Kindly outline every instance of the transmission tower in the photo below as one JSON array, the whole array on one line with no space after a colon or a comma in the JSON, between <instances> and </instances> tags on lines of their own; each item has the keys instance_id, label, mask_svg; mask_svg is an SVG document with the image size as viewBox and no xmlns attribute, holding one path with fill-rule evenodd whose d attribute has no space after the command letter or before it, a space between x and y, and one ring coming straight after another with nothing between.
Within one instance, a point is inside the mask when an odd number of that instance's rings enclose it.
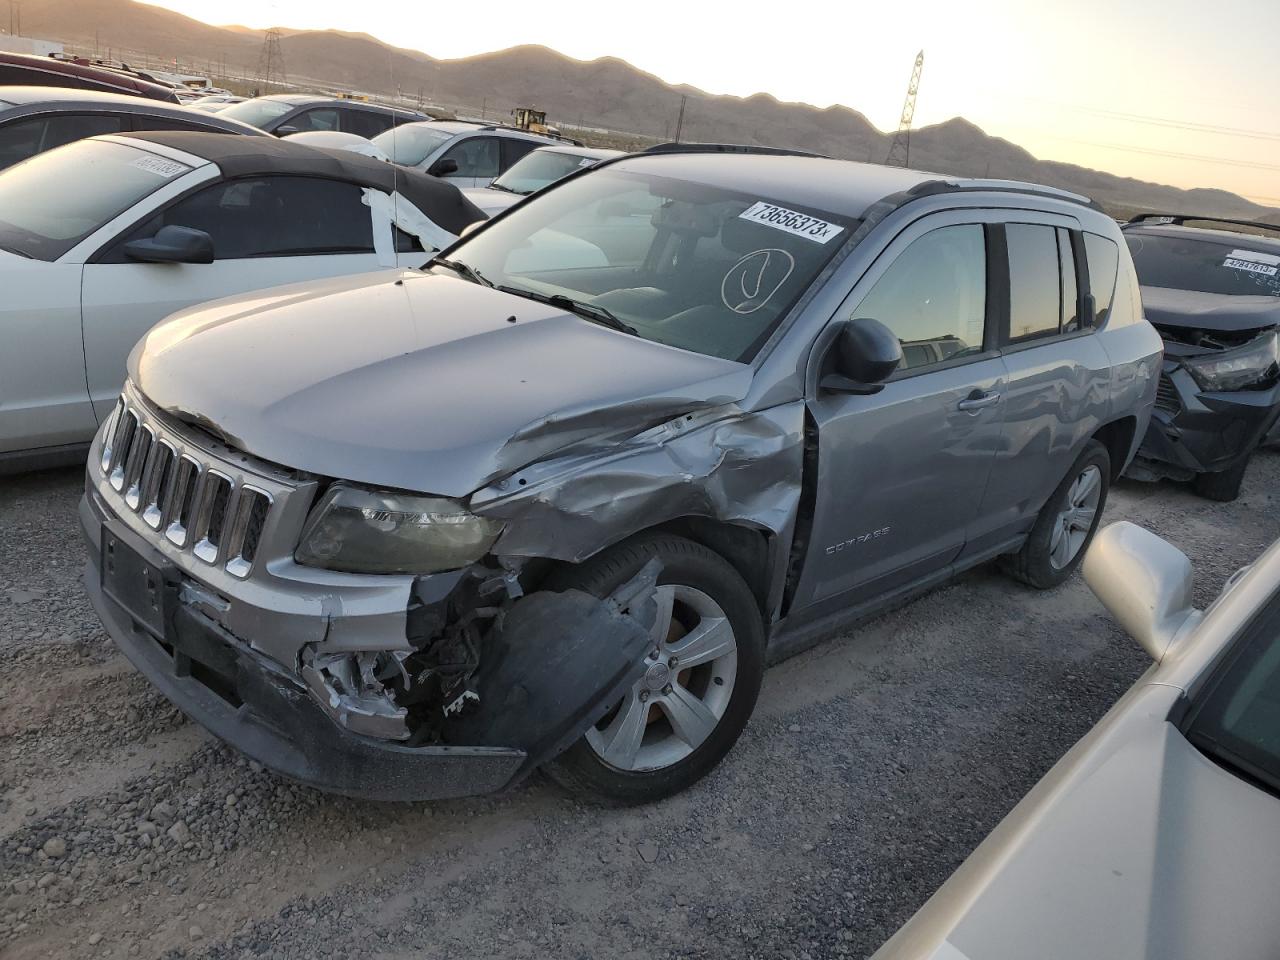
<instances>
[{"instance_id":1,"label":"transmission tower","mask_svg":"<svg viewBox=\"0 0 1280 960\"><path fill-rule=\"evenodd\" d=\"M924 59L923 51L920 51L915 59L906 97L901 116L899 128L893 139L886 162L887 166L909 167L910 134L921 76Z\"/></svg>"},{"instance_id":2,"label":"transmission tower","mask_svg":"<svg viewBox=\"0 0 1280 960\"><path fill-rule=\"evenodd\" d=\"M260 54L257 71L262 87L262 94L269 93L272 83L282 88L285 84L285 63L281 43L281 34L279 28L271 28L266 32Z\"/></svg>"}]
</instances>

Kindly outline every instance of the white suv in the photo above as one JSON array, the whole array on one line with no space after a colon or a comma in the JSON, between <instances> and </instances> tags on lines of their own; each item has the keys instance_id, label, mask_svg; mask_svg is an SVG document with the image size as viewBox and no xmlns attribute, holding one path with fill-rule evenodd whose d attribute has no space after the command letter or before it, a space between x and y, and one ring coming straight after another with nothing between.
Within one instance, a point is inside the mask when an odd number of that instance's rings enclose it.
<instances>
[{"instance_id":1,"label":"white suv","mask_svg":"<svg viewBox=\"0 0 1280 960\"><path fill-rule=\"evenodd\" d=\"M536 148L558 142L553 138L510 127L470 121L424 121L395 127L373 138L373 142L397 164L421 170L449 181L459 187L485 187L518 160Z\"/></svg>"}]
</instances>

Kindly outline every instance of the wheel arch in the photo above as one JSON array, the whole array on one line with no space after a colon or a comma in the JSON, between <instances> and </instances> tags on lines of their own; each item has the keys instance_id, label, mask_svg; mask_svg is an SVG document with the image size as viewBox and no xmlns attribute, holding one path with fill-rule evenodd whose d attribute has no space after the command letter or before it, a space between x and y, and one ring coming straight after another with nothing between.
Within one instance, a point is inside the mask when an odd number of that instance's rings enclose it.
<instances>
[{"instance_id":1,"label":"wheel arch","mask_svg":"<svg viewBox=\"0 0 1280 960\"><path fill-rule=\"evenodd\" d=\"M620 547L640 537L665 533L683 537L714 551L739 573L752 593L765 624L771 623L775 603L773 597L777 536L771 531L749 525L695 515L690 515L666 520L633 532L596 550L590 557L597 556L604 551ZM531 583L526 583L526 589L551 578L555 572L576 565L570 561L550 560L536 564Z\"/></svg>"},{"instance_id":2,"label":"wheel arch","mask_svg":"<svg viewBox=\"0 0 1280 960\"><path fill-rule=\"evenodd\" d=\"M1091 438L1101 443L1107 449L1111 463L1111 480L1115 482L1119 478L1128 463L1129 457L1134 445L1137 417L1128 415L1102 425L1092 434Z\"/></svg>"}]
</instances>

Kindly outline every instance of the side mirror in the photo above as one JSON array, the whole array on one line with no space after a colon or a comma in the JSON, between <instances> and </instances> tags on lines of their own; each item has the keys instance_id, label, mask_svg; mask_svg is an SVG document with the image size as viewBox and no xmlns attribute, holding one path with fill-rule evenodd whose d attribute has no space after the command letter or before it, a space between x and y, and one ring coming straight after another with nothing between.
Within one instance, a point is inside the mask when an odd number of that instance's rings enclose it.
<instances>
[{"instance_id":1,"label":"side mirror","mask_svg":"<svg viewBox=\"0 0 1280 960\"><path fill-rule=\"evenodd\" d=\"M458 164L456 159L450 158L441 158L433 163L427 170L428 174L438 177L444 177L456 173L458 169Z\"/></svg>"},{"instance_id":2,"label":"side mirror","mask_svg":"<svg viewBox=\"0 0 1280 960\"><path fill-rule=\"evenodd\" d=\"M1083 561L1084 578L1092 591L1120 624L1157 663L1163 659L1180 632L1199 621L1201 614L1193 606L1193 568L1190 560L1178 549L1149 531L1128 521L1109 524L1096 534Z\"/></svg>"},{"instance_id":3,"label":"side mirror","mask_svg":"<svg viewBox=\"0 0 1280 960\"><path fill-rule=\"evenodd\" d=\"M126 256L135 261L159 263L168 262L178 263L209 264L214 262L214 247L212 239L208 233L193 228L171 225L162 227L152 238L129 241L123 248Z\"/></svg>"},{"instance_id":4,"label":"side mirror","mask_svg":"<svg viewBox=\"0 0 1280 960\"><path fill-rule=\"evenodd\" d=\"M883 389L884 382L899 366L903 357L900 340L883 324L871 318L859 318L843 322L830 348L826 374L822 378L820 386L830 391L859 394L874 394Z\"/></svg>"},{"instance_id":5,"label":"side mirror","mask_svg":"<svg viewBox=\"0 0 1280 960\"><path fill-rule=\"evenodd\" d=\"M278 127L273 131L273 135L281 138L300 132L300 128L293 125L285 125Z\"/></svg>"}]
</instances>

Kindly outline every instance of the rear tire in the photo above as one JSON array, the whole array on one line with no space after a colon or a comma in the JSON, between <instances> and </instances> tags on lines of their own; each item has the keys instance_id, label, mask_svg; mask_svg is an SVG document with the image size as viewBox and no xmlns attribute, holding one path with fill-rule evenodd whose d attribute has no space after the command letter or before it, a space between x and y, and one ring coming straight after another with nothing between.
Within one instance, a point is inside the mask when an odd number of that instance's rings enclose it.
<instances>
[{"instance_id":1,"label":"rear tire","mask_svg":"<svg viewBox=\"0 0 1280 960\"><path fill-rule=\"evenodd\" d=\"M636 573L650 558L657 557L664 566L657 582L672 599L671 613L663 614L665 625L654 632L664 662L695 638L696 627L704 624L737 646L734 654L722 643L716 656L692 667L670 664L670 697L650 683L650 673L589 733L543 769L550 778L570 792L623 805L654 802L684 790L714 768L736 742L754 708L763 676L765 643L763 623L756 600L738 572L719 555L697 543L674 535L655 534L638 537L550 578L545 588L555 590L575 588L603 598ZM618 764L606 761L603 754L613 747L611 737L621 732L627 710L635 711L639 731L636 749L618 748ZM687 727L681 736L672 717L695 716L700 730L710 730L699 742ZM681 714L681 706L694 708L690 714ZM724 633L724 620L732 633Z\"/></svg>"},{"instance_id":2,"label":"rear tire","mask_svg":"<svg viewBox=\"0 0 1280 960\"><path fill-rule=\"evenodd\" d=\"M1041 511L1023 547L1017 552L1002 559L1002 568L1009 575L1037 589L1050 589L1066 581L1079 565L1099 524L1106 502L1111 476L1111 464L1108 450L1097 440L1089 440L1079 456Z\"/></svg>"},{"instance_id":3,"label":"rear tire","mask_svg":"<svg viewBox=\"0 0 1280 960\"><path fill-rule=\"evenodd\" d=\"M1192 481L1192 489L1198 496L1218 502L1230 502L1236 500L1240 494L1244 477L1251 457L1247 456L1235 466L1224 471L1212 473L1197 474Z\"/></svg>"}]
</instances>

